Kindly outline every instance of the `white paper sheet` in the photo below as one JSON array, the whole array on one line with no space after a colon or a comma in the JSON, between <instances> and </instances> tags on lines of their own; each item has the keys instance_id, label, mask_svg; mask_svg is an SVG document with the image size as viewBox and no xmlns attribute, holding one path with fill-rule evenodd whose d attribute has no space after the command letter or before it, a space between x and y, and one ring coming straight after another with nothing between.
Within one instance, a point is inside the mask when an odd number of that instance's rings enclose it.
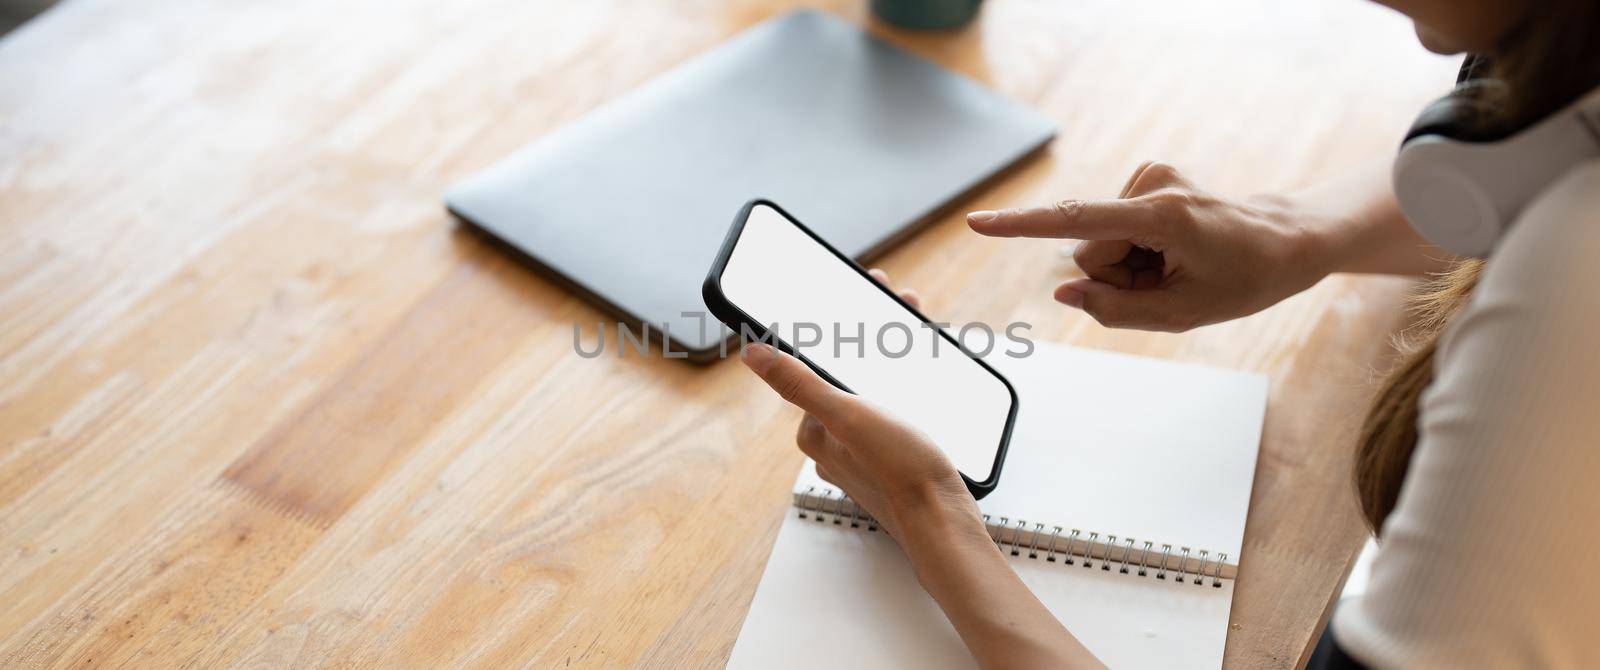
<instances>
[{"instance_id":1,"label":"white paper sheet","mask_svg":"<svg viewBox=\"0 0 1600 670\"><path fill-rule=\"evenodd\" d=\"M1230 564L1239 558L1267 394L1267 379L1260 375L1039 343L1034 355L1025 359L990 359L1014 384L1021 400L1019 416L999 487L979 505L988 514L1138 539L1228 554ZM904 556L888 536L800 518L790 509L730 662L730 667L970 667L973 661L936 605L918 585ZM1194 585L1023 558L1010 559L1024 580L1082 642L1112 667L1219 667L1226 635L1233 583L1226 579L1221 588ZM826 487L808 461L796 487Z\"/></svg>"},{"instance_id":2,"label":"white paper sheet","mask_svg":"<svg viewBox=\"0 0 1600 670\"><path fill-rule=\"evenodd\" d=\"M881 531L867 532L801 518L791 512L787 517L729 663L729 668L972 668L976 664L938 606L918 584L908 562L891 538ZM1112 668L1219 668L1225 643L1234 582L1224 581L1221 588L1132 576L1026 558L1012 558L1011 563L1035 594L1096 656Z\"/></svg>"},{"instance_id":3,"label":"white paper sheet","mask_svg":"<svg viewBox=\"0 0 1600 670\"><path fill-rule=\"evenodd\" d=\"M1019 394L1019 413L998 488L979 504L984 513L1102 534L1191 548L1229 555L1229 563L1238 563L1266 403L1269 380L1263 375L1037 342L1037 351L1025 360L992 355L988 360L1010 380ZM808 460L796 486L828 487Z\"/></svg>"}]
</instances>

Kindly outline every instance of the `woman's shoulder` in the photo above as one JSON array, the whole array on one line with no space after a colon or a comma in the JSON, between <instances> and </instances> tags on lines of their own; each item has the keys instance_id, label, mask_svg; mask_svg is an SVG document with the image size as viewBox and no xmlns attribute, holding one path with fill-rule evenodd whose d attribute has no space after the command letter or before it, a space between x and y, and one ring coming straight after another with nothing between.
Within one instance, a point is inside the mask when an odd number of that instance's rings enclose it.
<instances>
[{"instance_id":1,"label":"woman's shoulder","mask_svg":"<svg viewBox=\"0 0 1600 670\"><path fill-rule=\"evenodd\" d=\"M1583 221L1590 223L1600 222L1600 156L1580 163L1546 188L1530 202L1511 231L1507 239L1514 239L1519 228L1538 229Z\"/></svg>"},{"instance_id":2,"label":"woman's shoulder","mask_svg":"<svg viewBox=\"0 0 1600 670\"><path fill-rule=\"evenodd\" d=\"M1444 331L1436 354L1434 381L1422 397L1424 434L1482 437L1487 429L1510 429L1503 436L1538 425L1572 428L1571 434L1600 430L1600 413L1592 412L1600 381L1600 349L1593 345L1600 336L1600 192L1600 158L1576 166L1535 198L1505 235L1485 264L1469 302ZM1494 409L1480 406L1489 397L1496 397Z\"/></svg>"},{"instance_id":3,"label":"woman's shoulder","mask_svg":"<svg viewBox=\"0 0 1600 670\"><path fill-rule=\"evenodd\" d=\"M1589 275L1596 272L1595 255L1600 249L1600 157L1579 164L1546 188L1530 202L1505 235L1486 268L1485 283L1545 285L1577 275Z\"/></svg>"},{"instance_id":4,"label":"woman's shoulder","mask_svg":"<svg viewBox=\"0 0 1600 670\"><path fill-rule=\"evenodd\" d=\"M1560 437L1542 440L1547 448L1558 450L1589 443L1600 429L1600 413L1593 412L1600 379L1600 308L1600 158L1575 167L1541 193L1521 214L1487 261L1472 296L1441 336L1435 359L1434 381L1422 396L1420 427L1425 435L1453 437L1443 442L1462 442L1498 434L1493 444L1511 450L1510 435ZM1494 407L1483 406L1492 397Z\"/></svg>"},{"instance_id":5,"label":"woman's shoulder","mask_svg":"<svg viewBox=\"0 0 1600 670\"><path fill-rule=\"evenodd\" d=\"M1514 222L1486 264L1473 298L1451 331L1475 331L1483 320L1492 321L1501 330L1517 331L1523 337L1537 335L1564 340L1577 338L1586 343L1600 336L1600 158L1577 165L1538 195ZM1448 333L1443 344L1446 349L1467 332ZM1501 317L1517 323L1501 324Z\"/></svg>"}]
</instances>

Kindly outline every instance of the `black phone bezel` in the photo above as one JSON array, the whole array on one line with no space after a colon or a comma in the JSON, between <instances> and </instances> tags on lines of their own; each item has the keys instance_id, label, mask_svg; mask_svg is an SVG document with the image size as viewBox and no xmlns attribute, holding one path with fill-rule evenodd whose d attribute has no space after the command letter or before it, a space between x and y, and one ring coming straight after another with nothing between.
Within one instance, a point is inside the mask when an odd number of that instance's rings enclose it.
<instances>
[{"instance_id":1,"label":"black phone bezel","mask_svg":"<svg viewBox=\"0 0 1600 670\"><path fill-rule=\"evenodd\" d=\"M997 487L1008 449L1020 402L1018 395L1008 379L979 357L975 356L947 331L937 325L891 290L871 277L865 268L837 249L777 204L764 198L756 198L747 202L739 209L702 285L702 298L710 312L737 334L749 332L761 341L771 343L803 362L825 380L844 391L854 394L849 388L774 333L769 333L765 327L727 299L721 288L721 276L754 207L763 206L771 208L871 284L883 292L1000 381L1009 393L1011 402L989 477L983 481L974 480L965 473L960 473L973 499L983 499Z\"/></svg>"}]
</instances>

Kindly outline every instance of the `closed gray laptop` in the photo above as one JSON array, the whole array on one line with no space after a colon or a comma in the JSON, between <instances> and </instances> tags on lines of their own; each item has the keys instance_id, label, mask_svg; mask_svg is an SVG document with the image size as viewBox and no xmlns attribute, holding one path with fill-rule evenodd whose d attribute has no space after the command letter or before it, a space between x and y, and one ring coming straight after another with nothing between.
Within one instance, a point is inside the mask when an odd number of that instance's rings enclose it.
<instances>
[{"instance_id":1,"label":"closed gray laptop","mask_svg":"<svg viewBox=\"0 0 1600 670\"><path fill-rule=\"evenodd\" d=\"M842 20L814 11L798 11L760 24L453 186L444 197L450 212L494 238L533 266L637 328L645 324L658 352L665 332L672 352L697 361L715 357L729 333L704 311L699 286L733 217L746 201L760 196L775 201L842 251L863 260L888 248L948 204L1047 143L1055 131L1048 120L967 79L881 41Z\"/></svg>"}]
</instances>

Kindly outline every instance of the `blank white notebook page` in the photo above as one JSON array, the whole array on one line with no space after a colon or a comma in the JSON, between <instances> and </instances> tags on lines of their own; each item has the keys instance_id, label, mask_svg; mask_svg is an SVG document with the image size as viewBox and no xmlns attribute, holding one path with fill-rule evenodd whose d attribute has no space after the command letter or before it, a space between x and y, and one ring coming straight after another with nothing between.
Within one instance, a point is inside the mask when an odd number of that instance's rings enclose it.
<instances>
[{"instance_id":1,"label":"blank white notebook page","mask_svg":"<svg viewBox=\"0 0 1600 670\"><path fill-rule=\"evenodd\" d=\"M788 513L727 667L756 669L883 668L973 668L976 664L934 600L921 588L906 558L886 533L854 530L799 517L792 511ZM1112 668L1217 668L1221 664L1233 588L1231 579L1218 588L1142 578L1020 557L1009 559L1012 566L1050 611L1100 659Z\"/></svg>"},{"instance_id":2,"label":"blank white notebook page","mask_svg":"<svg viewBox=\"0 0 1600 670\"><path fill-rule=\"evenodd\" d=\"M1025 359L989 358L1018 389L1020 412L998 489L979 505L986 514L1195 548L1239 557L1266 401L1267 379L1260 375L1038 343L1034 355ZM789 510L730 662L730 667L972 667L973 661L935 603L923 592L894 542L885 535L799 517ZM1026 557L1008 559L1038 596L1089 649L1112 667L1219 667L1226 635L1234 581L1224 579L1220 588L1143 577ZM808 460L795 490L827 487Z\"/></svg>"},{"instance_id":3,"label":"blank white notebook page","mask_svg":"<svg viewBox=\"0 0 1600 670\"><path fill-rule=\"evenodd\" d=\"M1230 562L1241 556L1242 542L1267 400L1268 379L1263 375L1094 350L1036 343L1038 350L1028 358L991 357L991 363L1014 384L1022 402L998 488L979 505L986 513L1137 539L1229 554Z\"/></svg>"},{"instance_id":4,"label":"blank white notebook page","mask_svg":"<svg viewBox=\"0 0 1600 670\"><path fill-rule=\"evenodd\" d=\"M1268 393L1268 380L1264 375L1038 342L1034 354L1019 360L996 354L985 359L1010 380L1019 395L1020 407L998 488L979 504L986 514L1096 533L1171 545L1228 554L1230 564L1242 556L1242 541ZM808 458L796 489L831 487L815 474L814 465Z\"/></svg>"}]
</instances>

